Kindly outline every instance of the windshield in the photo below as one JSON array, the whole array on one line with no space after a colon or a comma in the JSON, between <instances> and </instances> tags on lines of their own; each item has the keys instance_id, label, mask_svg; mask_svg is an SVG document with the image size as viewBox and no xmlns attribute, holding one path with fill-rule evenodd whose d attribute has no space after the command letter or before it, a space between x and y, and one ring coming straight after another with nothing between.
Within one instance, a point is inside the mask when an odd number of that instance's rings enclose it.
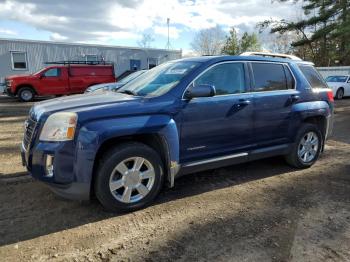
<instances>
[{"instance_id":1,"label":"windshield","mask_svg":"<svg viewBox=\"0 0 350 262\"><path fill-rule=\"evenodd\" d=\"M326 78L326 82L345 82L347 80L347 76L329 76Z\"/></svg>"},{"instance_id":2,"label":"windshield","mask_svg":"<svg viewBox=\"0 0 350 262\"><path fill-rule=\"evenodd\" d=\"M47 69L48 68L43 68L38 71L32 74L33 75L41 74L41 73Z\"/></svg>"},{"instance_id":3,"label":"windshield","mask_svg":"<svg viewBox=\"0 0 350 262\"><path fill-rule=\"evenodd\" d=\"M123 84L125 84L129 82L147 71L143 70L141 70L139 71L134 72L123 78L119 81L118 82L118 83Z\"/></svg>"},{"instance_id":4,"label":"windshield","mask_svg":"<svg viewBox=\"0 0 350 262\"><path fill-rule=\"evenodd\" d=\"M180 61L178 62L168 62L153 68L143 74L132 81L126 84L118 90L118 92L141 96L159 96L167 92L180 82L180 80L200 64L197 62L190 62Z\"/></svg>"}]
</instances>

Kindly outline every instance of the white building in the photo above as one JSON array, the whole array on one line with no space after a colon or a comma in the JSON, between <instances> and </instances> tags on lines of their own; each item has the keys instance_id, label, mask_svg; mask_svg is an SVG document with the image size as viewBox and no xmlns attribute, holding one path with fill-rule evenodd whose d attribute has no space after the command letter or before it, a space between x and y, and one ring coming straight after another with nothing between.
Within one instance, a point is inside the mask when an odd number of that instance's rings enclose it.
<instances>
[{"instance_id":1,"label":"white building","mask_svg":"<svg viewBox=\"0 0 350 262\"><path fill-rule=\"evenodd\" d=\"M65 61L101 61L101 60L113 62L116 76L118 76L128 70L141 69L148 69L167 61L181 58L182 54L181 50L173 50L149 48L126 47L106 45L81 44L57 42L45 41L23 40L11 39L0 39L0 83L4 83L4 78L9 75L27 74L34 73L47 66L46 62Z\"/></svg>"},{"instance_id":2,"label":"white building","mask_svg":"<svg viewBox=\"0 0 350 262\"><path fill-rule=\"evenodd\" d=\"M318 70L324 78L325 78L331 75L350 75L350 66L336 66L334 67L319 67L317 68Z\"/></svg>"}]
</instances>

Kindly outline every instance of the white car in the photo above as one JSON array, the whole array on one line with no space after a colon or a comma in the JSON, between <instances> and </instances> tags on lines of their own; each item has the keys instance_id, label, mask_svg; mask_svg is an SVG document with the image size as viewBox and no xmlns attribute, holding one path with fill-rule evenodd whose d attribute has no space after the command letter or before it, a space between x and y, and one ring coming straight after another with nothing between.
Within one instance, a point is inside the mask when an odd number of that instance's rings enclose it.
<instances>
[{"instance_id":1,"label":"white car","mask_svg":"<svg viewBox=\"0 0 350 262\"><path fill-rule=\"evenodd\" d=\"M350 96L350 76L348 75L338 75L336 76L328 76L326 79L326 81L329 87L332 88L334 96L337 99L341 99L346 96Z\"/></svg>"}]
</instances>

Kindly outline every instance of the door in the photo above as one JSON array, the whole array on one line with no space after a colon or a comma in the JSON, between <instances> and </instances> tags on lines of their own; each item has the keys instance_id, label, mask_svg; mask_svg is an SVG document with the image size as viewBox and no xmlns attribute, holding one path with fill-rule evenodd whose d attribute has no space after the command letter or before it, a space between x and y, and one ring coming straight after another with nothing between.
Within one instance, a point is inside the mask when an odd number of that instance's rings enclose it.
<instances>
[{"instance_id":1,"label":"door","mask_svg":"<svg viewBox=\"0 0 350 262\"><path fill-rule=\"evenodd\" d=\"M141 69L141 60L137 60L131 59L130 62L130 70L136 71Z\"/></svg>"},{"instance_id":2,"label":"door","mask_svg":"<svg viewBox=\"0 0 350 262\"><path fill-rule=\"evenodd\" d=\"M251 62L251 72L253 84L254 104L254 138L259 147L281 144L290 142L289 135L292 112L292 106L299 98L299 92L295 88L294 78L293 77L288 66L279 63Z\"/></svg>"},{"instance_id":3,"label":"door","mask_svg":"<svg viewBox=\"0 0 350 262\"><path fill-rule=\"evenodd\" d=\"M244 152L251 147L252 135L251 137L253 112L251 103L252 94L246 93L249 91L246 65L241 62L226 62L214 66L205 71L192 83L194 89L197 85L204 84L213 85L217 91L215 97L197 98L189 100L183 100L180 152L180 161L184 162L191 161L230 154L237 152Z\"/></svg>"},{"instance_id":4,"label":"door","mask_svg":"<svg viewBox=\"0 0 350 262\"><path fill-rule=\"evenodd\" d=\"M41 75L40 80L41 91L43 95L54 95L63 94L67 93L68 89L66 78L63 75L61 68L50 68Z\"/></svg>"}]
</instances>

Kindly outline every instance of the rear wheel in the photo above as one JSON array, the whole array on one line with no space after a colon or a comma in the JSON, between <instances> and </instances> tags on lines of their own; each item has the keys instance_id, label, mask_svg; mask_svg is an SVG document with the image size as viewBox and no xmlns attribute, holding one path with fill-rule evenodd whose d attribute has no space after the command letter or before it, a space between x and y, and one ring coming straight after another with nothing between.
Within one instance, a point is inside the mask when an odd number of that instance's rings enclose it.
<instances>
[{"instance_id":1,"label":"rear wheel","mask_svg":"<svg viewBox=\"0 0 350 262\"><path fill-rule=\"evenodd\" d=\"M344 89L343 88L339 88L336 93L336 99L340 100L341 99L344 97Z\"/></svg>"},{"instance_id":2,"label":"rear wheel","mask_svg":"<svg viewBox=\"0 0 350 262\"><path fill-rule=\"evenodd\" d=\"M125 143L106 153L101 159L95 183L95 193L97 198L105 208L111 211L129 211L142 208L151 203L154 198L158 195L163 183L163 166L159 156L152 148L140 143Z\"/></svg>"},{"instance_id":3,"label":"rear wheel","mask_svg":"<svg viewBox=\"0 0 350 262\"><path fill-rule=\"evenodd\" d=\"M18 99L19 97L20 101L25 102L29 102L33 100L35 96L35 93L32 88L28 87L24 87L20 88L17 94L18 94Z\"/></svg>"},{"instance_id":4,"label":"rear wheel","mask_svg":"<svg viewBox=\"0 0 350 262\"><path fill-rule=\"evenodd\" d=\"M298 168L306 168L312 166L317 160L320 154L323 143L323 137L320 131L316 125L310 124L304 124L298 133L295 144L294 144L290 153L286 157L286 161L292 166Z\"/></svg>"}]
</instances>

